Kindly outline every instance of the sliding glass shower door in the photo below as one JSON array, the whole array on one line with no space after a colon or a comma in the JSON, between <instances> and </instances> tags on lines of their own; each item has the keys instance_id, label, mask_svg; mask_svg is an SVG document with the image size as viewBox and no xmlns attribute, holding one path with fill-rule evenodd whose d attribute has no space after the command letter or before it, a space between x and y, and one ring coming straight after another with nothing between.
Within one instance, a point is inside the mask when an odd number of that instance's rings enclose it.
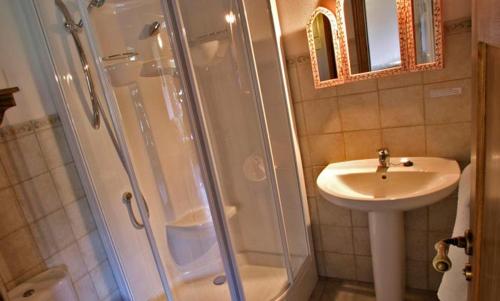
<instances>
[{"instance_id":1,"label":"sliding glass shower door","mask_svg":"<svg viewBox=\"0 0 500 301\"><path fill-rule=\"evenodd\" d=\"M147 297L148 300L216 301L225 300L274 300L290 287L304 262L310 256L303 213L293 138L282 82L277 51L268 10L259 24L259 32L250 32L243 0L99 0L56 0L55 12L42 0L33 0L41 6L40 18L49 33L53 27L67 28L71 33L56 30L57 35L67 35L68 44L61 43L61 37L51 38L52 47L62 48L75 61L75 53L85 54L90 59L72 62L75 82L80 81L79 92L82 104L91 120L93 115L87 99L101 100L101 131L106 131L109 117L113 124L107 129L117 141L118 150L132 187L113 192L114 207L127 208L128 217L138 232L145 230L148 239L164 291ZM266 0L250 2L254 12L268 9ZM87 92L89 72L95 76L95 91ZM141 281L141 272L127 271L131 281ZM108 147L93 149L94 155L116 151ZM267 50L269 55L256 59L253 52ZM262 82L262 78L275 82L278 88ZM157 276L146 278L158 286ZM74 78L69 72L65 78ZM126 243L120 247L126 252Z\"/></svg>"}]
</instances>

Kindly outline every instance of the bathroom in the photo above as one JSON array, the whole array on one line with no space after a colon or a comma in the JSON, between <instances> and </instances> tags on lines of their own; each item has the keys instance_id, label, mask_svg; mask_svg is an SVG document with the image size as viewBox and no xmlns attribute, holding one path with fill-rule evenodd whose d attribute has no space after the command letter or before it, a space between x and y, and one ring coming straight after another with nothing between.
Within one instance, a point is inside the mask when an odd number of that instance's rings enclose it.
<instances>
[{"instance_id":1,"label":"bathroom","mask_svg":"<svg viewBox=\"0 0 500 301\"><path fill-rule=\"evenodd\" d=\"M497 225L500 209L496 207L499 115L495 99L500 92L495 84L500 69L499 2L490 0L17 0L0 0L0 293L0 301L186 300L282 300L305 301L496 300L500 277Z\"/></svg>"}]
</instances>

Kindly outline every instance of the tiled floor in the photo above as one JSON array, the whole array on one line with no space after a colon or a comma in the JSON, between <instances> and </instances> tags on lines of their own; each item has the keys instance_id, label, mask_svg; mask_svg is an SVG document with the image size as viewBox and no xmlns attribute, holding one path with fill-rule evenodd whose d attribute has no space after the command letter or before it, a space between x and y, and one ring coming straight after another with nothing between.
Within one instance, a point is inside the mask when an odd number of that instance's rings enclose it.
<instances>
[{"instance_id":1,"label":"tiled floor","mask_svg":"<svg viewBox=\"0 0 500 301\"><path fill-rule=\"evenodd\" d=\"M365 283L327 278L320 278L316 287L309 301L376 301L373 285ZM435 292L418 290L408 290L405 301L439 301Z\"/></svg>"}]
</instances>

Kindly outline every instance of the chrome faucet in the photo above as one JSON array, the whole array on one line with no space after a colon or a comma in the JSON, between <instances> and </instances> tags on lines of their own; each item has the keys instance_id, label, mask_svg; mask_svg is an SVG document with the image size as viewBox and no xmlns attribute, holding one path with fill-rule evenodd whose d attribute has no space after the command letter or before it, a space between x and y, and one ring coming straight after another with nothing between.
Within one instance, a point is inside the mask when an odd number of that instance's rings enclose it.
<instances>
[{"instance_id":1,"label":"chrome faucet","mask_svg":"<svg viewBox=\"0 0 500 301\"><path fill-rule=\"evenodd\" d=\"M378 150L378 154L379 168L385 168L385 169L389 168L390 164L390 156L389 149L387 148L382 148Z\"/></svg>"}]
</instances>

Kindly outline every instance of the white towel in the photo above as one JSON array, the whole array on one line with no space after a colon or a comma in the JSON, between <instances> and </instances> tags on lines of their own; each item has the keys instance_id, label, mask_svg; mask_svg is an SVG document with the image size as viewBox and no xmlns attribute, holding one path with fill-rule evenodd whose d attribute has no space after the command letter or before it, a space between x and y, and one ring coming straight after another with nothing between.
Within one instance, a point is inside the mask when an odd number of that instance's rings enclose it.
<instances>
[{"instance_id":1,"label":"white towel","mask_svg":"<svg viewBox=\"0 0 500 301\"><path fill-rule=\"evenodd\" d=\"M442 301L467 301L467 282L464 277L462 271L463 268L468 261L468 256L464 253L464 249L457 248L451 245L450 247L448 255L452 263L452 268L444 274L443 278L438 291L438 298ZM456 218L452 236L455 237L464 235L465 230L469 229L470 207L471 175L471 170L470 165L464 169L459 183L458 200Z\"/></svg>"}]
</instances>

